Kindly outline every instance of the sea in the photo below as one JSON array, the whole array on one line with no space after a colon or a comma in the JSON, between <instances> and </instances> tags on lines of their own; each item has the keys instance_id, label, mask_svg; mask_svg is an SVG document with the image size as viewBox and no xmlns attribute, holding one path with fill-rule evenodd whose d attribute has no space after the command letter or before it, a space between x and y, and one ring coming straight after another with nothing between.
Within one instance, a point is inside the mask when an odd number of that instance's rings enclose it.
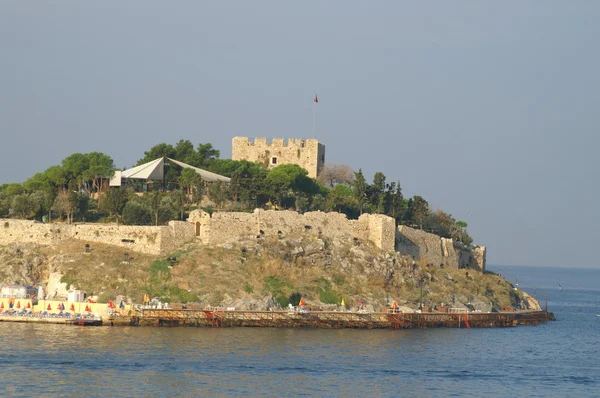
<instances>
[{"instance_id":1,"label":"sea","mask_svg":"<svg viewBox=\"0 0 600 398\"><path fill-rule=\"evenodd\" d=\"M490 329L345 330L278 329L268 328L214 328L86 327L8 323L0 323L0 396L89 396L174 397L215 396L434 397L454 396L545 397L600 397L600 269L584 269L512 266L489 267L538 298L558 319L545 325Z\"/></svg>"}]
</instances>

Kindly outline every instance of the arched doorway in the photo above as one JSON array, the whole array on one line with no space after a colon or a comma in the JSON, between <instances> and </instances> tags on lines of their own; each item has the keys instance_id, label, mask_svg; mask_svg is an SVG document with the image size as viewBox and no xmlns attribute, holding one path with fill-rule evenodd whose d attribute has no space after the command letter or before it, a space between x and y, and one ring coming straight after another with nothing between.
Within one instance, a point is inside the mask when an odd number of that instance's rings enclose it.
<instances>
[{"instance_id":1,"label":"arched doorway","mask_svg":"<svg viewBox=\"0 0 600 398\"><path fill-rule=\"evenodd\" d=\"M195 224L196 228L195 235L198 236L200 235L200 222L196 222L196 226Z\"/></svg>"}]
</instances>

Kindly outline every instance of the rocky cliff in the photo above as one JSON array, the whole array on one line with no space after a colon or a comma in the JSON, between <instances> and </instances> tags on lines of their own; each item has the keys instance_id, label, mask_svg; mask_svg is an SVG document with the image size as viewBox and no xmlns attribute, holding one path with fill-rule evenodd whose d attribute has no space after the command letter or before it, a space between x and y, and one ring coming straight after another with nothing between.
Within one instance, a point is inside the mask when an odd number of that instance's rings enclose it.
<instances>
[{"instance_id":1,"label":"rocky cliff","mask_svg":"<svg viewBox=\"0 0 600 398\"><path fill-rule=\"evenodd\" d=\"M368 310L378 310L395 300L406 311L413 311L422 301L425 306L447 306L485 311L500 310L506 307L533 308L536 303L495 274L413 261L412 257L397 252L381 250L370 241L348 240L342 236L332 238L307 232L267 236L241 237L222 244L207 245L197 240L184 245L178 250L165 256L137 253L124 260L122 248L91 242L91 250L87 253L79 240L63 240L50 246L31 244L14 244L0 248L0 282L42 285L50 294L64 295L69 287L77 287L104 302L122 296L138 303L145 292L166 302L191 302L243 309L262 309L285 306L302 296L308 305L325 308L339 308L343 298L346 307L355 307L360 300ZM176 261L168 262L167 257L175 257Z\"/></svg>"}]
</instances>

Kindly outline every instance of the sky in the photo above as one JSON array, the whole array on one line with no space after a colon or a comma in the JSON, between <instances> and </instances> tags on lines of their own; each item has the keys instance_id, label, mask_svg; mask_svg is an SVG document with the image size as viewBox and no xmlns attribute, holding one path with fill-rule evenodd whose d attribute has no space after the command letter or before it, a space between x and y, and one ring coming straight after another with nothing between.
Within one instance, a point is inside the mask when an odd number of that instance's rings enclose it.
<instances>
[{"instance_id":1,"label":"sky","mask_svg":"<svg viewBox=\"0 0 600 398\"><path fill-rule=\"evenodd\" d=\"M131 167L152 145L186 139L195 143L211 143L229 159L233 136L312 138L315 93L320 97L316 110L316 137L326 145L326 161L361 168L369 180L379 170L391 181L400 181L405 196L422 195L433 208L440 208L465 221L476 243L488 246L488 264L599 267L596 250L600 212L598 206L600 168L597 163L600 92L600 1L453 1L449 2L349 1L177 1L29 2L5 0L0 3L0 183L21 182L76 152L101 151L111 156L119 168Z\"/></svg>"}]
</instances>

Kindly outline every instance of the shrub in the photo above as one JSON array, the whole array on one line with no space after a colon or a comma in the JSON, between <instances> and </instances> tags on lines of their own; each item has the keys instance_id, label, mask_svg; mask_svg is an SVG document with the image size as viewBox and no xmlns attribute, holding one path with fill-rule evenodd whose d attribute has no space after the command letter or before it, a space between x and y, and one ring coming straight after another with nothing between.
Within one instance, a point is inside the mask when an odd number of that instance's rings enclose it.
<instances>
[{"instance_id":1,"label":"shrub","mask_svg":"<svg viewBox=\"0 0 600 398\"><path fill-rule=\"evenodd\" d=\"M123 223L129 225L152 225L152 216L149 208L139 203L133 201L129 201L125 206L123 210Z\"/></svg>"},{"instance_id":2,"label":"shrub","mask_svg":"<svg viewBox=\"0 0 600 398\"><path fill-rule=\"evenodd\" d=\"M299 292L295 292L291 294L288 299L289 303L290 303L294 306L298 306L302 297L302 296Z\"/></svg>"}]
</instances>

